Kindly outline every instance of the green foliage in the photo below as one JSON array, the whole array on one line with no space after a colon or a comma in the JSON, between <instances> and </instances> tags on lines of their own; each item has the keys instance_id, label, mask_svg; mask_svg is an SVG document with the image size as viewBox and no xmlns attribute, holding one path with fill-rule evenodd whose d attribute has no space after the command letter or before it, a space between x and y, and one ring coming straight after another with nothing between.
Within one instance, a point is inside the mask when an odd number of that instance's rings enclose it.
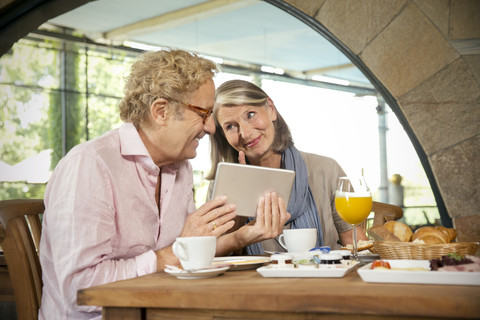
<instances>
[{"instance_id":1,"label":"green foliage","mask_svg":"<svg viewBox=\"0 0 480 320\"><path fill-rule=\"evenodd\" d=\"M48 135L49 147L53 150L51 156L51 169L53 169L63 156L63 149L62 116L62 108L61 95L60 91L52 91L50 94L50 102L48 112L48 119L49 126Z\"/></svg>"},{"instance_id":2,"label":"green foliage","mask_svg":"<svg viewBox=\"0 0 480 320\"><path fill-rule=\"evenodd\" d=\"M45 187L46 189L46 184L31 184L24 182L0 182L0 200L12 199L35 198L40 199L44 197Z\"/></svg>"},{"instance_id":3,"label":"green foliage","mask_svg":"<svg viewBox=\"0 0 480 320\"><path fill-rule=\"evenodd\" d=\"M133 58L117 52L105 53L85 49L76 45L64 44L55 41L35 42L27 40L19 40L9 53L0 58L0 143L1 161L12 165L33 156L46 149L52 149L51 170L64 155L64 144L66 152L79 143L98 136L120 125L121 121L118 114L118 105L121 96L125 75ZM26 182L1 182L0 199L25 198L42 198L45 188L44 184L30 184ZM66 113L62 115L62 101L65 101ZM65 124L66 138L64 142L62 129ZM66 73L61 72L63 65Z\"/></svg>"},{"instance_id":4,"label":"green foliage","mask_svg":"<svg viewBox=\"0 0 480 320\"><path fill-rule=\"evenodd\" d=\"M125 76L127 75L133 59L120 52L116 52L104 53L88 51L88 77L89 99L88 125L89 139L97 137L110 130L119 127L122 122L119 116L119 111L118 107L123 89Z\"/></svg>"},{"instance_id":5,"label":"green foliage","mask_svg":"<svg viewBox=\"0 0 480 320\"><path fill-rule=\"evenodd\" d=\"M46 147L45 140L46 133L42 113L47 104L42 91L37 89L38 85L48 77L48 72L51 72L51 64L48 58L37 61L32 60L32 47L21 43L7 55L3 56L0 62L0 103L1 107L0 118L0 145L1 161L12 165L31 156L35 155ZM43 56L48 56L49 51L37 48Z\"/></svg>"},{"instance_id":6,"label":"green foliage","mask_svg":"<svg viewBox=\"0 0 480 320\"><path fill-rule=\"evenodd\" d=\"M118 97L122 96L125 77L128 75L129 68L134 59L118 52L113 57L113 54L108 55L104 53L95 53L89 50L88 55L88 75L88 82L89 92L100 97Z\"/></svg>"},{"instance_id":7,"label":"green foliage","mask_svg":"<svg viewBox=\"0 0 480 320\"><path fill-rule=\"evenodd\" d=\"M50 95L49 112L49 146L53 151L52 155L51 168L53 169L64 155L64 143L65 145L65 153L69 151L70 149L84 140L84 131L82 131L85 117L82 111L83 105L81 95L75 91L79 86L78 82L79 80L78 74L80 62L80 56L76 53L76 49L75 45L69 45L66 51L62 51L58 52L57 63L61 68L65 68L63 73L64 77L63 82L66 90L56 91L52 91ZM63 119L63 102L65 102L65 119ZM65 120L65 140L64 142L63 123Z\"/></svg>"},{"instance_id":8,"label":"green foliage","mask_svg":"<svg viewBox=\"0 0 480 320\"><path fill-rule=\"evenodd\" d=\"M89 100L89 120L88 127L90 139L91 138L97 137L112 129L120 126L122 122L119 116L118 105L121 99L117 98L102 98L95 96L91 96Z\"/></svg>"}]
</instances>

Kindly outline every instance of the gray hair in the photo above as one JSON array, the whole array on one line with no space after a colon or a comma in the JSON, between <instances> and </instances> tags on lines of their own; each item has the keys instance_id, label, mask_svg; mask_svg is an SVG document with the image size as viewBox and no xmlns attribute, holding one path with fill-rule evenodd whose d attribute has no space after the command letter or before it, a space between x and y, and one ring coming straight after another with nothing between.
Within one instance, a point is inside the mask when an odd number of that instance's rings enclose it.
<instances>
[{"instance_id":1,"label":"gray hair","mask_svg":"<svg viewBox=\"0 0 480 320\"><path fill-rule=\"evenodd\" d=\"M242 80L231 80L220 85L216 91L213 117L216 129L215 134L210 135L211 149L210 151L212 167L206 179L213 180L215 177L217 164L220 162L227 162L238 163L238 151L233 148L228 142L224 134L223 129L218 122L218 112L221 107L230 107L242 105L246 105L267 108L267 101L269 97L261 88L250 82ZM281 154L287 147L294 145L290 130L283 118L277 110L277 119L274 123L275 135L272 145L273 152Z\"/></svg>"}]
</instances>

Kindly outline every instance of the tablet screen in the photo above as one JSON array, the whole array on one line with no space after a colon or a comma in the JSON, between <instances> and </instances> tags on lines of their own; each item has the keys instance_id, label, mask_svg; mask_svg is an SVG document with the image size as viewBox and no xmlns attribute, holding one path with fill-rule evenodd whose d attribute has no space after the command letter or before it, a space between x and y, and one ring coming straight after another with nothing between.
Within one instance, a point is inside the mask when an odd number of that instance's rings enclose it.
<instances>
[{"instance_id":1,"label":"tablet screen","mask_svg":"<svg viewBox=\"0 0 480 320\"><path fill-rule=\"evenodd\" d=\"M244 165L232 163L220 162L217 167L215 180L212 195L212 199L218 196L225 195L229 198L227 202L236 204L236 208L237 215L242 216L255 217L258 200L266 193L274 191L283 199L288 207L289 199L295 176L295 172L290 170L272 168L249 165Z\"/></svg>"}]
</instances>

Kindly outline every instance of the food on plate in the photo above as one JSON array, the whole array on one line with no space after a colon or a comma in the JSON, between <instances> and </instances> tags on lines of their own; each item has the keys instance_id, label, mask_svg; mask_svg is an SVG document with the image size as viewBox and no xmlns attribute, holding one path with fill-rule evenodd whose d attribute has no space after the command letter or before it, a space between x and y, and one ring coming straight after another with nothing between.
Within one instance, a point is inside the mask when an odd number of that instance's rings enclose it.
<instances>
[{"instance_id":1,"label":"food on plate","mask_svg":"<svg viewBox=\"0 0 480 320\"><path fill-rule=\"evenodd\" d=\"M369 240L360 240L358 241L357 242L357 250L358 252L362 251L367 250L373 247L373 241ZM342 249L346 250L353 251L353 244L346 244Z\"/></svg>"},{"instance_id":2,"label":"food on plate","mask_svg":"<svg viewBox=\"0 0 480 320\"><path fill-rule=\"evenodd\" d=\"M248 260L235 260L233 259L232 261L228 261L228 263L235 264L244 264L261 263L268 262L268 259L264 259Z\"/></svg>"},{"instance_id":3,"label":"food on plate","mask_svg":"<svg viewBox=\"0 0 480 320\"><path fill-rule=\"evenodd\" d=\"M391 268L389 262L382 260L375 260L372 262L371 269L379 269L390 270Z\"/></svg>"},{"instance_id":4,"label":"food on plate","mask_svg":"<svg viewBox=\"0 0 480 320\"><path fill-rule=\"evenodd\" d=\"M411 240L413 233L410 227L407 225L401 222L397 221L389 221L384 224L384 227L396 236L400 241L404 242L408 242Z\"/></svg>"},{"instance_id":5,"label":"food on plate","mask_svg":"<svg viewBox=\"0 0 480 320\"><path fill-rule=\"evenodd\" d=\"M393 241L400 242L400 239L397 237L384 226L380 226L375 226L371 227L368 231L369 236L373 238L376 241Z\"/></svg>"},{"instance_id":6,"label":"food on plate","mask_svg":"<svg viewBox=\"0 0 480 320\"><path fill-rule=\"evenodd\" d=\"M430 264L431 270L436 271L457 271L476 272L480 272L480 258L470 255L463 256L457 253L450 253L440 258L430 260Z\"/></svg>"},{"instance_id":7,"label":"food on plate","mask_svg":"<svg viewBox=\"0 0 480 320\"><path fill-rule=\"evenodd\" d=\"M280 253L278 254L272 254L270 258L271 258L272 265L273 264L283 265L288 264L292 264L293 258L294 257L290 254L284 253L286 254Z\"/></svg>"},{"instance_id":8,"label":"food on plate","mask_svg":"<svg viewBox=\"0 0 480 320\"><path fill-rule=\"evenodd\" d=\"M376 260L372 262L371 269L380 270L388 270L407 271L429 271L431 270L426 268L420 267L414 267L416 266L410 267L399 268L397 267L391 267L390 263L388 261L382 260Z\"/></svg>"},{"instance_id":9,"label":"food on plate","mask_svg":"<svg viewBox=\"0 0 480 320\"><path fill-rule=\"evenodd\" d=\"M413 233L412 238L413 241L417 240L421 240L425 242L425 244L445 244L450 242L448 237L441 230L434 227L428 226L424 227L422 227L418 229Z\"/></svg>"}]
</instances>

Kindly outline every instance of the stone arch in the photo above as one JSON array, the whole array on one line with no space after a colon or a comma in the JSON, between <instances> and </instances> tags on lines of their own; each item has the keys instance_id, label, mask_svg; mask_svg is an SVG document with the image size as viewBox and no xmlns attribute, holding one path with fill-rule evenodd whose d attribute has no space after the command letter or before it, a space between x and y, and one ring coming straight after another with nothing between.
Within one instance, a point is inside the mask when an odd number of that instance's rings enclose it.
<instances>
[{"instance_id":1,"label":"stone arch","mask_svg":"<svg viewBox=\"0 0 480 320\"><path fill-rule=\"evenodd\" d=\"M413 141L431 179L436 182L437 191L443 200L446 209L460 235L458 241L478 241L480 237L480 214L478 210L480 202L480 167L478 163L480 154L480 1L441 1L411 0L377 1L322 0L316 1L300 0L270 1L297 16L296 9L304 15L299 18L322 27L349 50L352 60L364 65L381 86L380 91L389 103L395 104L397 115L404 124Z\"/></svg>"}]
</instances>

